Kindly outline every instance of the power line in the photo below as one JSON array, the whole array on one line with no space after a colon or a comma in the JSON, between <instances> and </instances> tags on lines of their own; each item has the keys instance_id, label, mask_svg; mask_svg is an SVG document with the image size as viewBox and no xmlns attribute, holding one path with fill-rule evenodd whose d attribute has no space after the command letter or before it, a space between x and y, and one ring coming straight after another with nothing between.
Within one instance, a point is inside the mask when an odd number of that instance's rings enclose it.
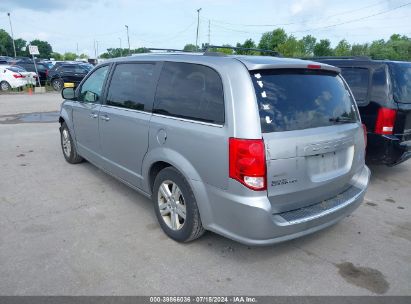
<instances>
[{"instance_id":1,"label":"power line","mask_svg":"<svg viewBox=\"0 0 411 304\"><path fill-rule=\"evenodd\" d=\"M226 30L234 32L250 34L262 34L265 32L253 32L241 30L234 29L223 26L216 24L213 23L213 26L216 27Z\"/></svg>"},{"instance_id":2,"label":"power line","mask_svg":"<svg viewBox=\"0 0 411 304\"><path fill-rule=\"evenodd\" d=\"M149 41L144 39L143 40L140 36L138 40L140 40L146 43L153 44L155 44L161 42L172 40L179 38L182 34L186 33L188 30L192 28L192 27L196 22L196 20L195 20L182 30L176 33L172 36L166 37L168 36L163 36L163 38L152 41L153 40ZM138 36L134 33L130 33L130 35L134 36Z\"/></svg>"},{"instance_id":3,"label":"power line","mask_svg":"<svg viewBox=\"0 0 411 304\"><path fill-rule=\"evenodd\" d=\"M386 10L380 11L376 13L358 18L353 19L338 23L326 26L325 26L314 28L289 32L291 34L295 33L299 33L313 31L335 27L341 25L343 25L356 22L380 15L385 14L390 12L401 8L407 6L411 4L411 2ZM263 34L263 32L253 32L235 29L230 28L215 24L214 25L214 26L225 30L234 32L250 34Z\"/></svg>"},{"instance_id":4,"label":"power line","mask_svg":"<svg viewBox=\"0 0 411 304\"><path fill-rule=\"evenodd\" d=\"M335 24L330 25L321 27L314 28L303 30L296 31L290 32L291 33L289 34L306 32L319 30L326 29L338 26L360 21L363 20L368 19L372 17L388 13L389 12L396 10L409 5L411 4L411 2L408 2L408 3L395 7L394 8L378 12L377 13L362 17Z\"/></svg>"},{"instance_id":5,"label":"power line","mask_svg":"<svg viewBox=\"0 0 411 304\"><path fill-rule=\"evenodd\" d=\"M303 24L309 21L311 20L304 20L296 22L285 23L271 24L244 24L232 23L224 21L213 19L210 20L214 22L214 23L218 23L235 26L252 27L270 27L285 26L290 25ZM328 19L333 17L347 14L366 9L386 2L387 1L379 1L377 2L366 6L351 10L342 12L328 16L321 18L320 20ZM205 17L201 19L206 19L206 17Z\"/></svg>"}]
</instances>

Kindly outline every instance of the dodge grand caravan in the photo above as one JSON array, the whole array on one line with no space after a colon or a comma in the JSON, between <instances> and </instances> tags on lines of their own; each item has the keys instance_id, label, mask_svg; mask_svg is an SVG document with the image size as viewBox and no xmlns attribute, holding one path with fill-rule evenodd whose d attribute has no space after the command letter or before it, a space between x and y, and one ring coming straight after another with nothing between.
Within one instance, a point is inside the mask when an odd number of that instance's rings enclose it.
<instances>
[{"instance_id":1,"label":"dodge grand caravan","mask_svg":"<svg viewBox=\"0 0 411 304\"><path fill-rule=\"evenodd\" d=\"M185 242L196 239L208 230L246 244L263 245L288 240L317 231L335 223L352 212L362 201L369 182L369 171L364 162L365 146L364 131L355 102L337 67L302 60L259 56L220 56L207 52L203 54L171 53L147 54L117 59L101 64L88 74L76 89L66 88L61 92L65 100L60 108L61 144L64 157L70 163L78 163L85 159L153 200L155 212L161 227L168 236L177 241Z\"/></svg>"}]
</instances>

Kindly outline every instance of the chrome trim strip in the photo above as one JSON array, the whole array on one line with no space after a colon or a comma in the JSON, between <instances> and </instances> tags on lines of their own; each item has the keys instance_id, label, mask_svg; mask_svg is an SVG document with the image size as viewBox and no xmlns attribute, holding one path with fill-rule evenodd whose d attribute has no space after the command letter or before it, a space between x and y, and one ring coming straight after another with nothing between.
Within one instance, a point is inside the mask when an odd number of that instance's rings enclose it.
<instances>
[{"instance_id":1,"label":"chrome trim strip","mask_svg":"<svg viewBox=\"0 0 411 304\"><path fill-rule=\"evenodd\" d=\"M153 113L152 115L154 116L171 119L187 122L204 125L216 127L223 128L224 126L225 125L210 123L204 122L188 119L177 117L165 115Z\"/></svg>"},{"instance_id":2,"label":"chrome trim strip","mask_svg":"<svg viewBox=\"0 0 411 304\"><path fill-rule=\"evenodd\" d=\"M132 109L121 107L115 106L104 104L100 106L102 107L101 108L105 107L106 108L110 108L122 110L132 112L142 113L143 114L150 115L153 113L144 111Z\"/></svg>"}]
</instances>

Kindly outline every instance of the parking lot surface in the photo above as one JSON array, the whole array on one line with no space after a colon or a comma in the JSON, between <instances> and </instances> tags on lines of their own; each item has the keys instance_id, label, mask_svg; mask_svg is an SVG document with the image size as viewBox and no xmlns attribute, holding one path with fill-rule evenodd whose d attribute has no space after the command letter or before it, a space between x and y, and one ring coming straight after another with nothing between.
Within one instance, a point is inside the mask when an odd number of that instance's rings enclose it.
<instances>
[{"instance_id":1,"label":"parking lot surface","mask_svg":"<svg viewBox=\"0 0 411 304\"><path fill-rule=\"evenodd\" d=\"M50 93L41 95L0 95L0 295L238 295L411 295L411 160L393 168L372 165L372 181L364 202L353 214L330 228L306 237L268 247L248 247L211 233L192 243L180 244L168 239L157 224L151 201L86 162L76 165L67 164L61 152L58 123L46 119L39 123L22 119L16 114L50 112L46 117L52 117L62 101L59 94Z\"/></svg>"}]
</instances>

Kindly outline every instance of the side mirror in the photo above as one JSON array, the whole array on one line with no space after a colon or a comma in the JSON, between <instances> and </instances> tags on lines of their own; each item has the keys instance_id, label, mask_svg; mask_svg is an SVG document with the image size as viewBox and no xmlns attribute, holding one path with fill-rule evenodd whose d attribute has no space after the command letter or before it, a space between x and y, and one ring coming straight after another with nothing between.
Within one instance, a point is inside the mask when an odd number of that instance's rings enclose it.
<instances>
[{"instance_id":1,"label":"side mirror","mask_svg":"<svg viewBox=\"0 0 411 304\"><path fill-rule=\"evenodd\" d=\"M63 88L63 89L61 93L61 94L63 98L63 99L70 100L74 100L75 96L75 92L74 88Z\"/></svg>"}]
</instances>

